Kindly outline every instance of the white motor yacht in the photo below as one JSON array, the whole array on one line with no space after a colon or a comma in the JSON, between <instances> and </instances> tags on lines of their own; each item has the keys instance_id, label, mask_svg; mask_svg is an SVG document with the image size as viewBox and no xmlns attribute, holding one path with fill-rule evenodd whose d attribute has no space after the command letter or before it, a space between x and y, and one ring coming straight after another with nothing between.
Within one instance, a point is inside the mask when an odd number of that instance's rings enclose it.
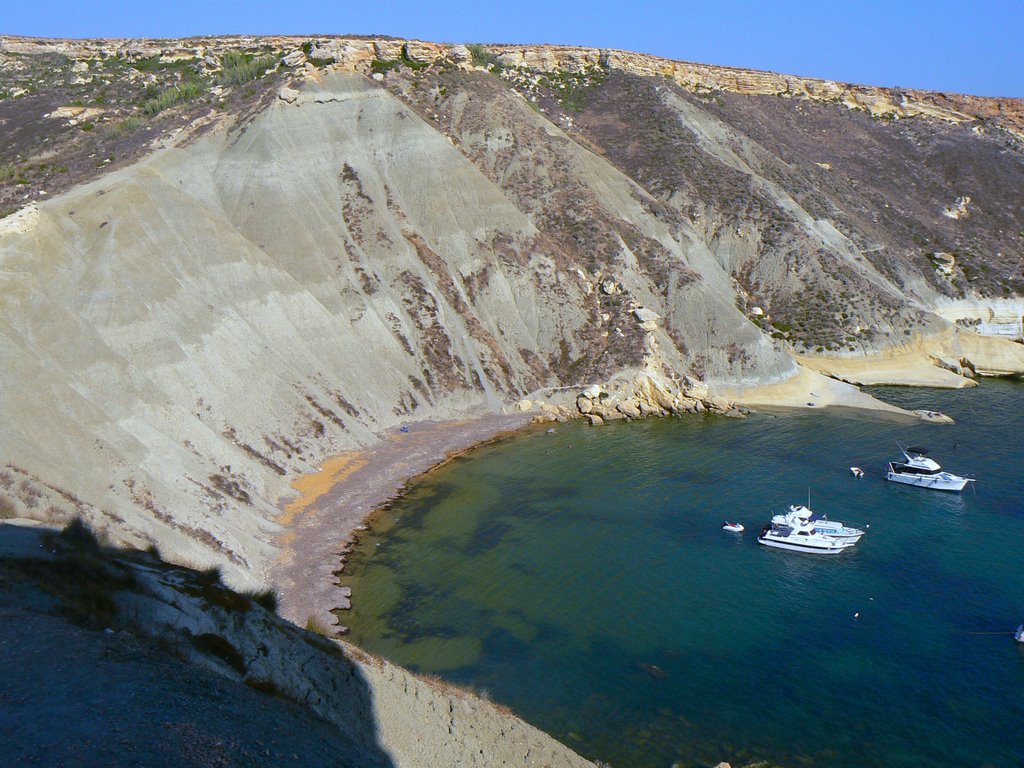
<instances>
[{"instance_id":1,"label":"white motor yacht","mask_svg":"<svg viewBox=\"0 0 1024 768\"><path fill-rule=\"evenodd\" d=\"M770 547L817 554L836 554L855 545L857 539L835 537L815 530L814 524L810 522L803 522L793 513L773 516L772 521L763 528L758 538L759 543Z\"/></svg>"},{"instance_id":2,"label":"white motor yacht","mask_svg":"<svg viewBox=\"0 0 1024 768\"><path fill-rule=\"evenodd\" d=\"M891 481L939 490L959 492L973 479L958 476L946 471L942 471L939 464L927 456L928 450L920 447L904 447L897 442L905 458L903 462L895 461L889 462L886 479Z\"/></svg>"}]
</instances>

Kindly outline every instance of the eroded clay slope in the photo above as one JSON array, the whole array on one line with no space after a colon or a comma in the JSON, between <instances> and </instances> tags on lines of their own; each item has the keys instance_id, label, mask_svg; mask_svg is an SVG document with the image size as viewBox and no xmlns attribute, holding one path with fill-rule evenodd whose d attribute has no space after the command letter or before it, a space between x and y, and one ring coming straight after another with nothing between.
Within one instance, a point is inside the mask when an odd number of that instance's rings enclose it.
<instances>
[{"instance_id":1,"label":"eroded clay slope","mask_svg":"<svg viewBox=\"0 0 1024 768\"><path fill-rule=\"evenodd\" d=\"M729 298L726 278L686 226L659 223L641 189L530 111L512 93L496 93L525 131L549 138L523 159L532 174L550 173L555 180L536 200L488 173L402 102L359 74L335 73L290 90L251 122L154 155L44 204L0 240L4 275L2 342L6 366L3 417L7 485L43 517L80 512L132 544L152 544L193 560L224 559L237 578L256 579L268 555L275 507L289 477L408 418L442 417L501 404L540 387L583 384L647 364L676 378L691 368L690 345L722 360L707 373L771 377L794 370L792 361L744 320ZM573 244L563 220L573 203L566 191L586 197L574 215L593 221L607 252L595 253L589 239ZM634 311L641 304L668 320L646 331ZM743 369L730 363L729 343L751 351ZM515 156L497 154L494 162L516 163Z\"/></svg>"}]
</instances>

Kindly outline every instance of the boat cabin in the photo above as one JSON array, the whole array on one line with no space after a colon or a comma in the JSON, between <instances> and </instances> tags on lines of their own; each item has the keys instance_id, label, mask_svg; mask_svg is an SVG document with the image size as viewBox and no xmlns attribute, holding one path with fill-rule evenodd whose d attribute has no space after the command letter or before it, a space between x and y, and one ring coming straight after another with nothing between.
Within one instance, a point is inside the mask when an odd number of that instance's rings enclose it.
<instances>
[{"instance_id":1,"label":"boat cabin","mask_svg":"<svg viewBox=\"0 0 1024 768\"><path fill-rule=\"evenodd\" d=\"M889 462L891 472L910 475L921 475L926 476L938 474L941 468L939 464L932 459L927 457L928 449L919 447L909 447L905 449L901 448L906 458L906 462Z\"/></svg>"},{"instance_id":2,"label":"boat cabin","mask_svg":"<svg viewBox=\"0 0 1024 768\"><path fill-rule=\"evenodd\" d=\"M889 464L890 470L895 473L927 476L939 474L941 468L937 463L930 459L922 457L916 457L905 463L891 462Z\"/></svg>"}]
</instances>

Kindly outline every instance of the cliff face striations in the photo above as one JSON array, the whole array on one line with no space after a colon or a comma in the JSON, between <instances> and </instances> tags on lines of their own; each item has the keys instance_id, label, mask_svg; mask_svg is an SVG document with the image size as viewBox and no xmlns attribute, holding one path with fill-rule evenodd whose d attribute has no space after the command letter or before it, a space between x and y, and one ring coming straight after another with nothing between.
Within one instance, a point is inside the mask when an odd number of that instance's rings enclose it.
<instances>
[{"instance_id":1,"label":"cliff face striations","mask_svg":"<svg viewBox=\"0 0 1024 768\"><path fill-rule=\"evenodd\" d=\"M806 402L809 390L856 398L846 381L915 381L962 387L972 374L1024 372L1024 346L991 334L1019 332L1024 291L1021 102L884 89L661 60L637 54L558 47L450 46L381 39L299 38L199 38L181 41L53 41L0 37L0 213L0 351L3 361L1 502L4 513L56 521L79 513L118 539L197 562L221 561L235 582L258 581L274 551L275 519L291 478L406 421L496 410L524 397L568 399L595 383L672 407L689 390L742 402Z\"/></svg>"}]
</instances>

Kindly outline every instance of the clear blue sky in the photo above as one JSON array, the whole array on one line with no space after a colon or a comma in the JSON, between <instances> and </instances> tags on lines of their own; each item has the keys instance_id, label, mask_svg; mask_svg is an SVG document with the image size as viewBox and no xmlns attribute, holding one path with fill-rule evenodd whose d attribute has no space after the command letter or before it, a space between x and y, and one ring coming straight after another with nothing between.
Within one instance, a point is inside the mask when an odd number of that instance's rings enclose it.
<instances>
[{"instance_id":1,"label":"clear blue sky","mask_svg":"<svg viewBox=\"0 0 1024 768\"><path fill-rule=\"evenodd\" d=\"M736 0L673 2L667 0L543 2L537 0L404 2L393 0L278 1L188 0L112 2L105 0L36 0L32 2L10 2L0 17L0 33L55 37L174 37L207 34L381 34L441 42L549 43L618 48L691 61L758 69L859 83L1024 98L1024 0L843 1L791 2Z\"/></svg>"}]
</instances>

